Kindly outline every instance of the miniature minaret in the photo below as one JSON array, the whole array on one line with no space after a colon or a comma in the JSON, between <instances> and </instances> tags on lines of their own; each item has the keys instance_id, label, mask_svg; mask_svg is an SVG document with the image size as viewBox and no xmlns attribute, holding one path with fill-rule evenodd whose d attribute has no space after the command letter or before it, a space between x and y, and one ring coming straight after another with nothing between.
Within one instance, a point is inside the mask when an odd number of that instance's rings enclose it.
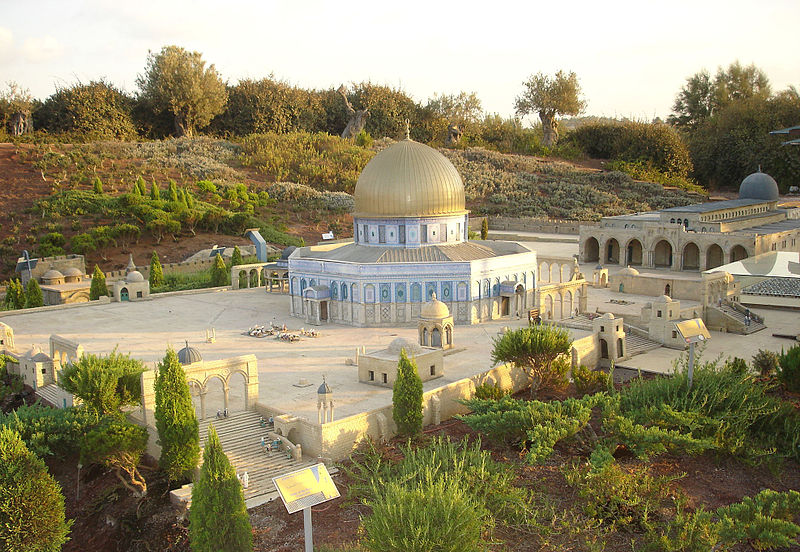
<instances>
[{"instance_id":1,"label":"miniature minaret","mask_svg":"<svg viewBox=\"0 0 800 552\"><path fill-rule=\"evenodd\" d=\"M325 380L325 376L323 376L323 383L318 389L318 422L321 424L333 421L334 405L332 399L332 391Z\"/></svg>"},{"instance_id":2,"label":"miniature minaret","mask_svg":"<svg viewBox=\"0 0 800 552\"><path fill-rule=\"evenodd\" d=\"M126 275L131 273L131 272L136 270L136 266L133 260L133 255L131 254L133 253L129 254L129 262L126 268Z\"/></svg>"}]
</instances>

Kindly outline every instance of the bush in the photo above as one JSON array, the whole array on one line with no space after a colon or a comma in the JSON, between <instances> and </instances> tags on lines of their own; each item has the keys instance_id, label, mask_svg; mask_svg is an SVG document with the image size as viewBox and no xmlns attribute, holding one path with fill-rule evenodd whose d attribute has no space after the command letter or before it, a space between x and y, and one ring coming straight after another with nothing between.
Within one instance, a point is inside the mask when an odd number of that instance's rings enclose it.
<instances>
[{"instance_id":1,"label":"bush","mask_svg":"<svg viewBox=\"0 0 800 552\"><path fill-rule=\"evenodd\" d=\"M151 289L156 288L163 284L164 280L163 268L159 259L157 252L154 250L151 256L149 276L149 282Z\"/></svg>"},{"instance_id":2,"label":"bush","mask_svg":"<svg viewBox=\"0 0 800 552\"><path fill-rule=\"evenodd\" d=\"M485 508L471 496L457 477L427 479L412 489L397 482L390 482L382 490L381 496L368 503L372 508L372 513L364 521L365 547L372 552L383 552L391 550L402 550L406 552L474 552L485 550L486 544L481 537L485 521L489 516Z\"/></svg>"},{"instance_id":3,"label":"bush","mask_svg":"<svg viewBox=\"0 0 800 552\"><path fill-rule=\"evenodd\" d=\"M473 397L474 399L483 400L499 400L510 393L504 390L496 384L492 384L484 383L476 387Z\"/></svg>"},{"instance_id":4,"label":"bush","mask_svg":"<svg viewBox=\"0 0 800 552\"><path fill-rule=\"evenodd\" d=\"M229 285L229 272L227 267L221 256L217 254L211 270L211 282L213 287L217 287Z\"/></svg>"},{"instance_id":5,"label":"bush","mask_svg":"<svg viewBox=\"0 0 800 552\"><path fill-rule=\"evenodd\" d=\"M3 427L0 431L0 522L0 549L18 552L59 551L67 540L72 522L65 520L64 498L60 486L48 472L45 463L27 448L18 434L14 431Z\"/></svg>"},{"instance_id":6,"label":"bush","mask_svg":"<svg viewBox=\"0 0 800 552\"><path fill-rule=\"evenodd\" d=\"M782 351L778 359L778 366L779 364L778 375L779 379L789 391L800 392L800 345L794 345L785 353Z\"/></svg>"},{"instance_id":7,"label":"bush","mask_svg":"<svg viewBox=\"0 0 800 552\"><path fill-rule=\"evenodd\" d=\"M99 356L91 354L85 354L76 362L68 364L61 370L58 383L63 389L81 399L85 407L101 416L122 416L121 407L138 405L141 400L140 376L144 370L142 362L114 351L107 356Z\"/></svg>"},{"instance_id":8,"label":"bush","mask_svg":"<svg viewBox=\"0 0 800 552\"><path fill-rule=\"evenodd\" d=\"M105 274L100 270L98 265L95 265L90 290L90 300L96 300L103 296L108 296L108 292Z\"/></svg>"},{"instance_id":9,"label":"bush","mask_svg":"<svg viewBox=\"0 0 800 552\"><path fill-rule=\"evenodd\" d=\"M742 502L718 509L717 514L720 519L719 533L723 540L730 542L748 542L758 550L767 550L792 546L797 544L796 538L800 533L800 527L793 522L800 513L800 493L793 490L783 493L767 489L752 497L746 497Z\"/></svg>"},{"instance_id":10,"label":"bush","mask_svg":"<svg viewBox=\"0 0 800 552\"><path fill-rule=\"evenodd\" d=\"M768 376L775 372L778 366L778 356L775 352L763 349L759 349L756 355L753 356L752 363L753 368L762 376Z\"/></svg>"},{"instance_id":11,"label":"bush","mask_svg":"<svg viewBox=\"0 0 800 552\"><path fill-rule=\"evenodd\" d=\"M25 308L32 308L44 306L43 297L43 293L37 281L32 278L27 283L25 295Z\"/></svg>"},{"instance_id":12,"label":"bush","mask_svg":"<svg viewBox=\"0 0 800 552\"><path fill-rule=\"evenodd\" d=\"M680 477L650 476L647 468L642 466L623 467L616 463L609 463L599 470L592 470L587 467L572 467L564 470L565 479L569 485L576 488L583 502L584 514L598 520L614 529L632 530L643 530L649 526L652 517L658 516L663 502L671 497L675 492L669 484Z\"/></svg>"},{"instance_id":13,"label":"bush","mask_svg":"<svg viewBox=\"0 0 800 552\"><path fill-rule=\"evenodd\" d=\"M567 383L566 376L570 368L569 363L564 355L569 352L572 341L568 330L559 327L547 325L534 325L504 332L501 337L495 338L491 357L493 363L511 363L524 370L529 379L532 399L540 390L550 390L563 388Z\"/></svg>"},{"instance_id":14,"label":"bush","mask_svg":"<svg viewBox=\"0 0 800 552\"><path fill-rule=\"evenodd\" d=\"M582 396L607 390L612 383L612 374L604 372L601 370L592 370L582 365L572 370L572 376L578 395Z\"/></svg>"},{"instance_id":15,"label":"bush","mask_svg":"<svg viewBox=\"0 0 800 552\"><path fill-rule=\"evenodd\" d=\"M65 456L76 453L80 450L82 438L91 427L99 421L97 415L85 408L76 408L54 409L37 404L33 406L22 406L7 415L0 414L0 427L6 427L18 433L24 441L27 447L39 457L52 455Z\"/></svg>"}]
</instances>

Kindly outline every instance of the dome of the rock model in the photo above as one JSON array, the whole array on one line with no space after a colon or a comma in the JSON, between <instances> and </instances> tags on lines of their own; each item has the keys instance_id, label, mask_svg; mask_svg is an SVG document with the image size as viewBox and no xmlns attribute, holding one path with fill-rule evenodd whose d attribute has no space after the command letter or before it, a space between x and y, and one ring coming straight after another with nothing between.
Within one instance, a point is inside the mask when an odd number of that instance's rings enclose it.
<instances>
[{"instance_id":1,"label":"dome of the rock model","mask_svg":"<svg viewBox=\"0 0 800 552\"><path fill-rule=\"evenodd\" d=\"M739 193L739 199L772 200L779 200L779 189L776 181L769 175L759 171L748 176L741 182Z\"/></svg>"},{"instance_id":2,"label":"dome of the rock model","mask_svg":"<svg viewBox=\"0 0 800 552\"><path fill-rule=\"evenodd\" d=\"M420 312L421 318L428 319L438 319L445 318L450 316L450 311L446 304L438 300L434 294L431 300L423 305Z\"/></svg>"},{"instance_id":3,"label":"dome of the rock model","mask_svg":"<svg viewBox=\"0 0 800 552\"><path fill-rule=\"evenodd\" d=\"M388 352L398 355L404 349L407 355L413 355L421 353L423 350L419 344L404 338L398 337L391 342L387 349Z\"/></svg>"},{"instance_id":4,"label":"dome of the rock model","mask_svg":"<svg viewBox=\"0 0 800 552\"><path fill-rule=\"evenodd\" d=\"M202 357L199 351L195 348L189 346L187 342L185 347L179 350L177 354L179 361L182 365L186 365L191 364L202 361Z\"/></svg>"},{"instance_id":5,"label":"dome of the rock model","mask_svg":"<svg viewBox=\"0 0 800 552\"><path fill-rule=\"evenodd\" d=\"M144 278L142 274L138 270L133 270L127 274L126 278L126 282L130 283L134 283L143 282Z\"/></svg>"},{"instance_id":6,"label":"dome of the rock model","mask_svg":"<svg viewBox=\"0 0 800 552\"><path fill-rule=\"evenodd\" d=\"M458 171L448 159L433 148L406 138L386 148L375 156L365 167L360 175L354 192L356 217L409 217L447 215L465 213L465 197L464 186Z\"/></svg>"}]
</instances>

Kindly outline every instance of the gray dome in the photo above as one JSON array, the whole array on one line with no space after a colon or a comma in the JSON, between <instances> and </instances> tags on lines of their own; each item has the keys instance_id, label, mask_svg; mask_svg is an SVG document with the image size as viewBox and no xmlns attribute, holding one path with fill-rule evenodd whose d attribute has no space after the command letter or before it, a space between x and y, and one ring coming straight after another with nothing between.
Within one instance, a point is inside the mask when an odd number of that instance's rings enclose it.
<instances>
[{"instance_id":1,"label":"gray dome","mask_svg":"<svg viewBox=\"0 0 800 552\"><path fill-rule=\"evenodd\" d=\"M291 254L292 253L297 249L296 246L289 246L284 249L283 250L281 254L281 259L288 259Z\"/></svg>"},{"instance_id":2,"label":"gray dome","mask_svg":"<svg viewBox=\"0 0 800 552\"><path fill-rule=\"evenodd\" d=\"M83 274L81 270L75 267L69 267L62 273L66 277L79 277L83 276Z\"/></svg>"},{"instance_id":3,"label":"gray dome","mask_svg":"<svg viewBox=\"0 0 800 552\"><path fill-rule=\"evenodd\" d=\"M391 342L387 348L388 351L393 354L399 355L402 349L405 349L407 355L409 356L419 354L423 352L422 347L417 343L404 338L398 337Z\"/></svg>"},{"instance_id":4,"label":"gray dome","mask_svg":"<svg viewBox=\"0 0 800 552\"><path fill-rule=\"evenodd\" d=\"M202 361L202 357L199 351L195 348L189 346L187 341L185 347L179 350L177 354L179 361L182 365L186 365L191 364Z\"/></svg>"},{"instance_id":5,"label":"gray dome","mask_svg":"<svg viewBox=\"0 0 800 552\"><path fill-rule=\"evenodd\" d=\"M779 189L776 181L769 175L759 171L748 176L741 182L739 193L739 199L769 200L773 201L779 199Z\"/></svg>"},{"instance_id":6,"label":"gray dome","mask_svg":"<svg viewBox=\"0 0 800 552\"><path fill-rule=\"evenodd\" d=\"M318 389L317 393L320 394L331 394L332 390L327 383L323 377L323 382L321 386Z\"/></svg>"},{"instance_id":7,"label":"gray dome","mask_svg":"<svg viewBox=\"0 0 800 552\"><path fill-rule=\"evenodd\" d=\"M143 276L138 270L133 270L128 273L126 277L126 282L131 283L143 282L144 280Z\"/></svg>"},{"instance_id":8,"label":"gray dome","mask_svg":"<svg viewBox=\"0 0 800 552\"><path fill-rule=\"evenodd\" d=\"M42 280L52 280L61 279L65 276L57 270L51 268L51 269L45 272L42 276Z\"/></svg>"}]
</instances>

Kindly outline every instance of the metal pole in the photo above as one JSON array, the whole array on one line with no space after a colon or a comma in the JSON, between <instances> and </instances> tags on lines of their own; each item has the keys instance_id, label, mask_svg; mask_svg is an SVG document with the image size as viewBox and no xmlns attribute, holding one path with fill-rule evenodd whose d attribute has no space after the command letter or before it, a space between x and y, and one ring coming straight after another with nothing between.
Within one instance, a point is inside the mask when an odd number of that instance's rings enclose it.
<instances>
[{"instance_id":1,"label":"metal pole","mask_svg":"<svg viewBox=\"0 0 800 552\"><path fill-rule=\"evenodd\" d=\"M688 384L689 390L692 386L693 380L694 356L695 342L690 343L689 352L688 375Z\"/></svg>"},{"instance_id":2,"label":"metal pole","mask_svg":"<svg viewBox=\"0 0 800 552\"><path fill-rule=\"evenodd\" d=\"M309 507L303 509L304 519L304 530L305 552L313 552L312 524L311 512L311 508Z\"/></svg>"}]
</instances>

